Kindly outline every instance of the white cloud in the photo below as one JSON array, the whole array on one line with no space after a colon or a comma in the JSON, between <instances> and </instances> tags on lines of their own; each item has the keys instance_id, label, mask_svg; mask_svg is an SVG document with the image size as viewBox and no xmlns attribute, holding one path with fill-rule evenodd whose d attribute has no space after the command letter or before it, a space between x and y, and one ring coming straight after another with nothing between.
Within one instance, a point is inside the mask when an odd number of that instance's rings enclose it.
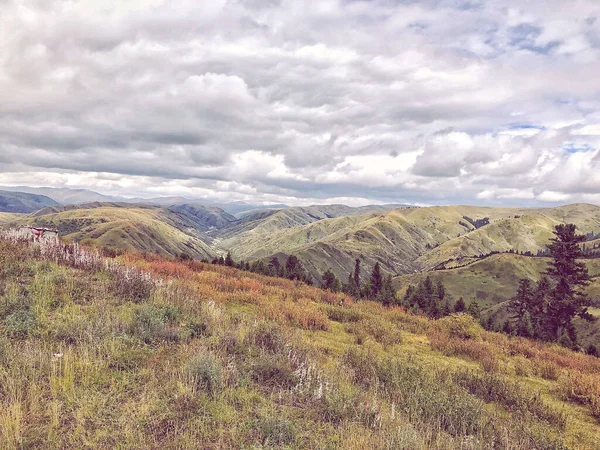
<instances>
[{"instance_id":1,"label":"white cloud","mask_svg":"<svg viewBox=\"0 0 600 450\"><path fill-rule=\"evenodd\" d=\"M117 194L194 195L259 201L314 202L345 198L352 202L389 201L420 203L453 202L557 202L595 199L600 191L599 161L600 135L600 99L596 75L600 70L600 3L593 0L565 3L560 0L473 2L469 5L451 0L425 0L421 2L245 0L199 2L190 0L130 0L115 2L43 0L9 0L0 18L0 184L41 184L79 186Z\"/></svg>"}]
</instances>

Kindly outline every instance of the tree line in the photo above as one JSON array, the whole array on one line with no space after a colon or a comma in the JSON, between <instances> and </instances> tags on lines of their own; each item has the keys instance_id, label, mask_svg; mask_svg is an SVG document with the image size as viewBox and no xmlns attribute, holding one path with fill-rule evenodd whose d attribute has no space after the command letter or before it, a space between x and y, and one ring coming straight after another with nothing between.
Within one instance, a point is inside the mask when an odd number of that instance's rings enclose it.
<instances>
[{"instance_id":1,"label":"tree line","mask_svg":"<svg viewBox=\"0 0 600 450\"><path fill-rule=\"evenodd\" d=\"M597 320L587 311L592 301L585 295L584 288L589 285L590 278L585 264L577 260L584 256L584 251L580 244L586 240L586 236L577 234L575 224L562 224L555 226L554 236L547 248L552 259L542 277L537 283L529 279L521 279L516 293L510 300L508 305L509 317L503 328L505 332L526 337L555 342L576 350L579 346L573 321L577 316L589 321ZM597 356L598 352L595 346L591 345L586 351Z\"/></svg>"},{"instance_id":2,"label":"tree line","mask_svg":"<svg viewBox=\"0 0 600 450\"><path fill-rule=\"evenodd\" d=\"M454 313L466 313L481 321L485 328L520 336L552 342L574 349L579 349L578 339L573 320L577 317L592 321L597 319L587 311L591 303L583 290L589 283L589 275L585 264L577 260L586 256L586 250L580 244L596 235L578 235L574 224L562 224L556 226L545 256L552 258L546 271L537 283L529 279L521 279L516 293L508 302L509 318L502 324L495 324L493 315L483 321L477 301L473 301L467 306L462 297L455 301L448 296L441 280L434 284L428 275L423 282L408 287L403 298L398 298L390 275L384 275L378 261L374 266L366 281L362 280L360 258L355 260L354 270L349 273L347 281L341 282L330 269L325 270L321 277L320 287L336 292L343 292L354 298L378 301L387 306L398 305L412 312L424 314L435 319ZM267 262L260 260L236 263L229 254L213 259L212 264L219 264L266 275L296 280L312 285L314 281L297 256L289 255L283 265L276 256ZM590 354L598 356L599 351L593 344L585 350Z\"/></svg>"}]
</instances>

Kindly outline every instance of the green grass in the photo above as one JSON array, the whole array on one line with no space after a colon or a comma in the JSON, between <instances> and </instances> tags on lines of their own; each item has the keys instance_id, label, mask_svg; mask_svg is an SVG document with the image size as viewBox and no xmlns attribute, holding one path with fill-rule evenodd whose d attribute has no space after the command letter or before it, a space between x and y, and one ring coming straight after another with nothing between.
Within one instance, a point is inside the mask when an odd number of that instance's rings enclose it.
<instances>
[{"instance_id":1,"label":"green grass","mask_svg":"<svg viewBox=\"0 0 600 450\"><path fill-rule=\"evenodd\" d=\"M223 267L191 262L181 263L150 255L127 254L115 259L109 269L102 264L42 258L35 245L0 242L0 448L201 448L446 449L599 448L600 429L592 403L564 394L564 377L585 375L586 386L595 386L600 368L600 360L538 343L486 332L466 316L433 321L370 302L356 303L339 295L280 279L268 278ZM547 377L549 364L558 376Z\"/></svg>"}]
</instances>

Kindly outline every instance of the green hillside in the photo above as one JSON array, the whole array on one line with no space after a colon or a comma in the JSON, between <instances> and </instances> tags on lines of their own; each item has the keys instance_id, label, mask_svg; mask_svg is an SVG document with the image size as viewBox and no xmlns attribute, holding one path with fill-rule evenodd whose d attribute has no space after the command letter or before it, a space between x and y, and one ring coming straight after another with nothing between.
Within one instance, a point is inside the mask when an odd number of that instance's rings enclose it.
<instances>
[{"instance_id":1,"label":"green hillside","mask_svg":"<svg viewBox=\"0 0 600 450\"><path fill-rule=\"evenodd\" d=\"M110 260L110 265L82 249L57 247L40 252L36 243L0 240L0 449L32 448L155 449L312 449L377 450L392 449L481 450L560 449L589 450L600 449L600 360L555 346L484 331L469 316L459 315L434 321L366 300L360 302L306 285L194 261L180 262L151 255L125 254Z\"/></svg>"},{"instance_id":2,"label":"green hillside","mask_svg":"<svg viewBox=\"0 0 600 450\"><path fill-rule=\"evenodd\" d=\"M28 213L42 209L50 206L59 205L56 201L46 196L20 192L12 192L0 190L0 212L13 213Z\"/></svg>"},{"instance_id":3,"label":"green hillside","mask_svg":"<svg viewBox=\"0 0 600 450\"><path fill-rule=\"evenodd\" d=\"M58 229L61 236L68 240L77 241L114 249L144 251L175 256L183 254L199 259L212 257L213 253L204 240L197 217L183 211L174 212L166 208L156 206L130 205L115 203L97 203L88 205L48 208L19 221L18 223Z\"/></svg>"},{"instance_id":4,"label":"green hillside","mask_svg":"<svg viewBox=\"0 0 600 450\"><path fill-rule=\"evenodd\" d=\"M394 282L398 290L399 297L403 297L408 287L423 282L428 275L434 284L442 282L449 297L454 301L462 297L468 305L472 301L476 301L482 309L483 317L494 315L496 322L500 325L506 318L506 302L515 295L520 279L524 278L537 281L546 269L550 259L524 256L513 254L496 254L459 268L423 272L395 277ZM579 338L584 345L591 343L600 344L600 322L586 322L576 318L576 323ZM600 259L586 259L585 262L592 280L587 289L588 296L600 300Z\"/></svg>"}]
</instances>

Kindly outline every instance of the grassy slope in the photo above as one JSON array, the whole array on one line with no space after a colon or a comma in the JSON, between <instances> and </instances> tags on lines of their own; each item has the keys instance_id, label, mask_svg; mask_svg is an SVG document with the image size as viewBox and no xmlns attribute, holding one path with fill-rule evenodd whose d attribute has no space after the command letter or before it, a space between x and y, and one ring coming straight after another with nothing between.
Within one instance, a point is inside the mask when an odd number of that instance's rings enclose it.
<instances>
[{"instance_id":1,"label":"grassy slope","mask_svg":"<svg viewBox=\"0 0 600 450\"><path fill-rule=\"evenodd\" d=\"M512 254L497 254L455 269L438 270L431 272L406 275L395 278L395 282L399 289L398 295L403 296L409 285L415 285L425 280L426 276L430 276L434 283L442 281L447 291L454 300L463 297L467 304L473 300L477 301L485 314L495 314L499 322L505 318L504 303L514 295L517 289L519 280L525 278L537 281L546 269L549 258L535 258ZM600 327L598 322L589 323L578 319L577 323L581 341L585 344L592 343L600 344ZM587 288L588 294L592 297L600 297L600 259L586 259L585 262L593 282Z\"/></svg>"},{"instance_id":2,"label":"grassy slope","mask_svg":"<svg viewBox=\"0 0 600 450\"><path fill-rule=\"evenodd\" d=\"M76 269L40 259L30 248L0 242L1 283L0 320L0 448L337 448L352 449L559 448L600 449L600 429L587 399L600 399L600 360L553 347L482 331L466 318L450 318L435 322L370 302L355 303L334 294L279 279L272 279L223 267L127 255L117 259L123 265L137 267L171 283L149 284L145 276L124 276L122 270Z\"/></svg>"},{"instance_id":3,"label":"grassy slope","mask_svg":"<svg viewBox=\"0 0 600 450\"><path fill-rule=\"evenodd\" d=\"M466 228L459 224L465 215L473 218L490 217L496 220L519 214L522 210L511 208L488 208L468 206L451 206L447 207L409 208L358 216L324 219L309 224L284 216L282 211L258 222L242 233L236 233L220 242L222 248L231 248L238 258L260 258L279 253L286 255L292 253L300 256L315 279L327 268L331 268L338 277L345 279L353 267L355 258L360 256L367 273L377 261L381 263L385 271L392 273L412 272L420 267L416 259L421 255L427 253L429 248L437 246L473 229L471 225Z\"/></svg>"},{"instance_id":4,"label":"grassy slope","mask_svg":"<svg viewBox=\"0 0 600 450\"><path fill-rule=\"evenodd\" d=\"M59 203L50 198L43 195L38 195L21 192L0 191L0 211L12 213L28 213L39 210L46 207L58 205Z\"/></svg>"},{"instance_id":5,"label":"grassy slope","mask_svg":"<svg viewBox=\"0 0 600 450\"><path fill-rule=\"evenodd\" d=\"M23 214L13 213L0 212L0 226L9 224L17 221L23 217Z\"/></svg>"},{"instance_id":6,"label":"grassy slope","mask_svg":"<svg viewBox=\"0 0 600 450\"><path fill-rule=\"evenodd\" d=\"M119 204L95 204L87 207L59 208L42 211L21 221L25 223L59 229L60 235L69 240L81 240L101 247L153 252L175 256L184 253L197 258L211 258L212 252L202 239L202 235L193 228L193 223L189 223L164 208L136 205L123 207Z\"/></svg>"},{"instance_id":7,"label":"grassy slope","mask_svg":"<svg viewBox=\"0 0 600 450\"><path fill-rule=\"evenodd\" d=\"M574 223L578 228L579 232L584 233L600 230L600 207L584 204L575 204L554 208L547 208L512 210L521 218L500 218L496 215L488 214L492 219L490 224L444 243L420 257L418 261L423 270L430 270L437 267L450 267L457 262L447 264L451 260L459 260L490 253L492 251L505 251L512 249L522 252L527 251L536 252L545 247L551 237L554 226L560 223Z\"/></svg>"}]
</instances>

